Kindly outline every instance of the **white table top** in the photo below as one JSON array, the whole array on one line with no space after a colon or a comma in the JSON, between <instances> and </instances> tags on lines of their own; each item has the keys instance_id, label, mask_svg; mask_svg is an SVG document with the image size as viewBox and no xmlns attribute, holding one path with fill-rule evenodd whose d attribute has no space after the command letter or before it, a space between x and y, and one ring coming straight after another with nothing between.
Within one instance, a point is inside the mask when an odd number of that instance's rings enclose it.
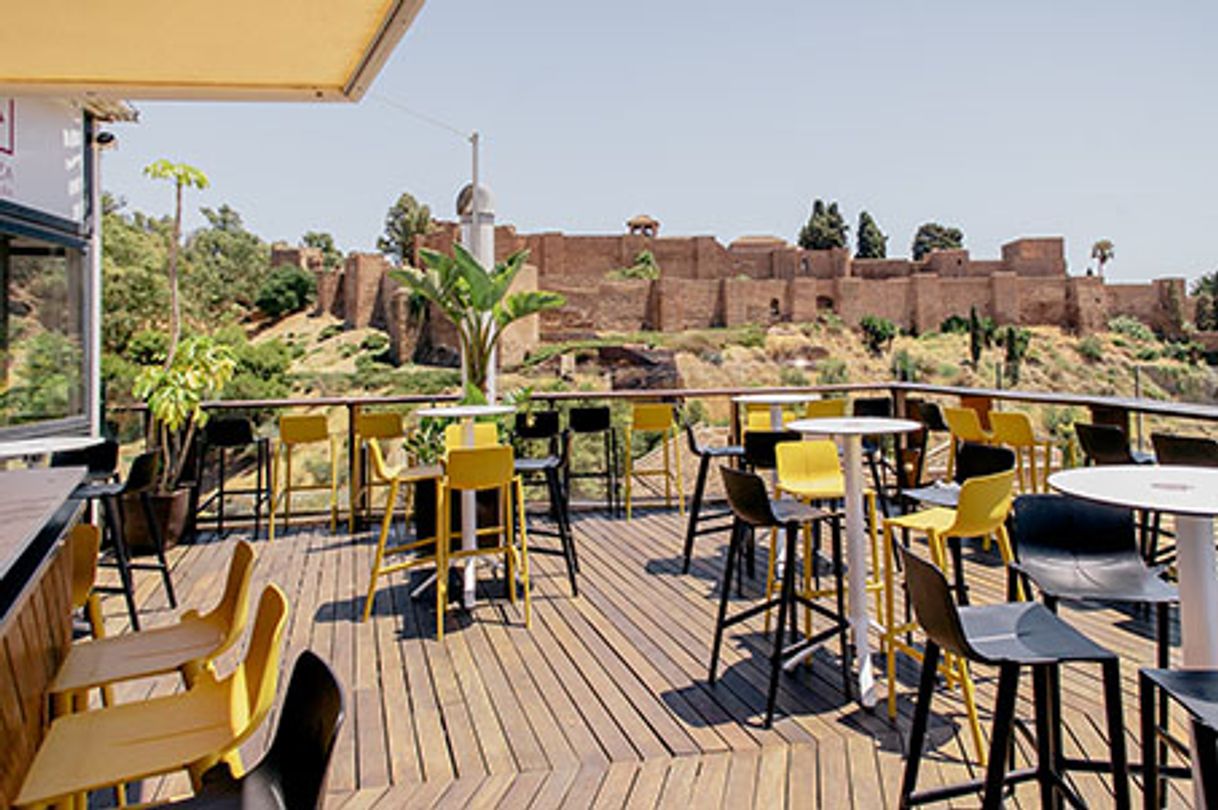
<instances>
[{"instance_id":1,"label":"white table top","mask_svg":"<svg viewBox=\"0 0 1218 810\"><path fill-rule=\"evenodd\" d=\"M821 395L813 393L768 393L746 394L733 397L734 402L742 404L777 405L796 404L819 400Z\"/></svg>"},{"instance_id":2,"label":"white table top","mask_svg":"<svg viewBox=\"0 0 1218 810\"><path fill-rule=\"evenodd\" d=\"M84 436L52 436L37 438L0 442L0 458L12 458L30 456L42 456L61 451L77 450L97 445L103 441L102 437Z\"/></svg>"},{"instance_id":3,"label":"white table top","mask_svg":"<svg viewBox=\"0 0 1218 810\"><path fill-rule=\"evenodd\" d=\"M459 406L422 408L415 411L418 416L432 418L445 418L462 419L507 414L515 411L514 407L506 405L461 405Z\"/></svg>"},{"instance_id":4,"label":"white table top","mask_svg":"<svg viewBox=\"0 0 1218 810\"><path fill-rule=\"evenodd\" d=\"M794 420L786 424L786 429L802 433L824 435L857 435L890 434L910 432L923 428L922 424L912 420L882 417L832 417Z\"/></svg>"},{"instance_id":5,"label":"white table top","mask_svg":"<svg viewBox=\"0 0 1218 810\"><path fill-rule=\"evenodd\" d=\"M1180 515L1207 516L1218 515L1218 469L1160 465L1111 465L1079 468L1061 471L1051 475L1047 481L1051 487L1065 494L1092 501Z\"/></svg>"}]
</instances>

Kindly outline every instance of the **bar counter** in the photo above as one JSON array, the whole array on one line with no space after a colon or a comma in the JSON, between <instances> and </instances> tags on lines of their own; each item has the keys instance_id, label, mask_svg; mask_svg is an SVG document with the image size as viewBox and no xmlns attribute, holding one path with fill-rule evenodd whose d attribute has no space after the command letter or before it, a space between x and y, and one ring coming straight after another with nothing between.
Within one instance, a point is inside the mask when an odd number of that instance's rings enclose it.
<instances>
[{"instance_id":1,"label":"bar counter","mask_svg":"<svg viewBox=\"0 0 1218 810\"><path fill-rule=\"evenodd\" d=\"M69 496L86 475L83 467L0 471L0 742L0 807L10 806L48 723L46 688L59 666L71 641L71 555L63 552L65 531L77 518L84 506Z\"/></svg>"}]
</instances>

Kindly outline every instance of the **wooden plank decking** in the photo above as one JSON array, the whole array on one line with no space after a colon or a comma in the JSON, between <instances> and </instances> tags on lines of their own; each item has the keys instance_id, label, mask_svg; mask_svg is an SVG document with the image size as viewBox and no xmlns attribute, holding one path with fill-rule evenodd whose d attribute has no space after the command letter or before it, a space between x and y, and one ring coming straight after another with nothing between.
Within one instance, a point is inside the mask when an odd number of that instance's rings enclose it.
<instances>
[{"instance_id":1,"label":"wooden plank decking","mask_svg":"<svg viewBox=\"0 0 1218 810\"><path fill-rule=\"evenodd\" d=\"M572 599L560 558L534 554L533 628L529 632L489 571L480 581L481 602L469 615L450 610L445 642L434 641L434 599L409 597L423 573L381 580L370 623L358 622L375 539L368 531L350 538L311 528L259 543L255 588L272 579L287 591L292 605L284 667L308 647L330 661L346 687L347 717L332 763L329 806L347 808L480 807L813 807L874 809L895 806L917 669L908 659L901 664L901 716L894 727L881 706L872 712L843 697L836 643L782 681L778 719L770 730L760 727L768 665L760 621L735 628L725 643L719 684L708 687L706 673L726 535L701 537L690 574L679 573L684 522L673 513L649 512L628 523L589 513L577 518L581 594ZM1148 624L1116 608L1063 609L1063 614L1102 643L1122 652L1127 743L1136 744L1136 667L1154 660ZM974 777L960 700L944 689L936 701L922 786ZM1067 746L1073 754L1102 760L1106 756L1098 672L1074 668L1063 675ZM235 536L170 552L183 606L208 606L218 595ZM975 601L997 600L1004 584L996 556L976 552L966 562ZM154 576L137 580L150 625L172 620ZM1075 783L1095 807L1111 805L1105 779L1079 775ZM143 785L144 799L183 794L184 780L176 776ZM126 686L119 697L142 697L178 688L172 678ZM979 697L985 724L993 698L994 672L980 672ZM115 632L125 627L121 599L109 597L104 608ZM275 716L246 747L247 762L257 758ZM1171 806L1187 806L1188 784L1174 783ZM1036 803L1035 788L1023 787L1011 806ZM1021 715L1030 718L1030 688L1021 693ZM753 581L740 605L756 598L760 584ZM534 547L557 541L535 537ZM977 806L972 796L955 806Z\"/></svg>"}]
</instances>

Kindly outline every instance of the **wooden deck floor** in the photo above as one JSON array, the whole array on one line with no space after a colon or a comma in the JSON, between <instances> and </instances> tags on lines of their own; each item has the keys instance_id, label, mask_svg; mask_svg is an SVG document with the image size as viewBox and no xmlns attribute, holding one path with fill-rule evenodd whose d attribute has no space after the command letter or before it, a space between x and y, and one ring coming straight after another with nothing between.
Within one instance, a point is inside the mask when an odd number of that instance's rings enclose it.
<instances>
[{"instance_id":1,"label":"wooden deck floor","mask_svg":"<svg viewBox=\"0 0 1218 810\"><path fill-rule=\"evenodd\" d=\"M347 716L331 767L329 806L349 808L673 806L875 808L895 806L918 668L907 659L902 665L901 718L891 725L881 707L867 711L842 696L836 643L818 651L811 664L782 679L778 718L770 731L760 726L768 666L760 622L737 627L726 640L719 684L707 686L706 672L726 535L701 538L690 575L679 573L683 523L675 514L653 511L628 523L591 514L577 518L576 529L582 566L580 597L571 598L560 558L534 555L534 627L527 631L517 610L507 604L494 577L484 573L479 592L488 596L469 615L451 611L445 642L434 641L434 599L409 597L422 573L382 581L370 623L358 623L375 538L367 532L351 537L308 528L258 545L257 589L271 579L287 591L292 605L284 667L307 647L329 660L346 687ZM1063 614L1103 644L1121 651L1128 743L1136 743L1136 667L1154 660L1149 628L1130 613L1111 608L1063 609ZM973 777L961 704L953 693L939 692L922 786ZM1067 745L1077 756L1105 757L1098 673L1076 668L1063 674ZM173 550L174 574L184 606L208 606L218 593L235 537ZM996 601L1003 585L996 557L978 552L966 562L976 601ZM138 584L150 625L172 620L154 576L141 575ZM1081 775L1075 782L1094 807L1112 804L1104 779ZM184 781L177 776L143 785L144 799L183 794ZM125 696L138 697L178 688L171 678L126 687ZM979 697L987 726L996 673L980 672ZM109 596L104 607L116 632L125 626L121 600ZM247 760L256 758L276 717L246 747ZM1171 806L1187 806L1187 783L1172 785ZM1037 800L1034 787L1019 790L1011 806L1029 806ZM1021 691L1021 715L1030 718L1030 688ZM759 588L753 583L739 605L755 599ZM977 806L972 796L956 806ZM534 546L556 542L536 537Z\"/></svg>"}]
</instances>

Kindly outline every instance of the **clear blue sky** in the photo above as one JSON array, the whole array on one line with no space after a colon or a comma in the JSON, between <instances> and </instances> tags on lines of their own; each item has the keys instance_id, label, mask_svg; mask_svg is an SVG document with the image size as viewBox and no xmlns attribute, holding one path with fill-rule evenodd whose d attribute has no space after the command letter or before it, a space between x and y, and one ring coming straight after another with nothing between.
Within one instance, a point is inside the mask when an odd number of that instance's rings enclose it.
<instances>
[{"instance_id":1,"label":"clear blue sky","mask_svg":"<svg viewBox=\"0 0 1218 810\"><path fill-rule=\"evenodd\" d=\"M460 137L390 107L382 97L483 136L483 178L497 196L497 217L524 232L618 233L630 215L645 212L660 218L666 235L713 234L725 242L744 234L775 234L793 240L815 197L839 201L854 231L860 209L870 210L889 237L889 256L906 256L916 225L929 219L960 226L974 257L998 257L1001 243L1020 236L1065 235L1071 273L1083 273L1093 241L1109 237L1117 247L1109 278L1127 282L1164 275L1194 276L1218 268L1212 230L1218 218L1217 4L1201 2L946 2L942 0L731 2L429 0L367 96L358 105L140 103L141 124L118 128L121 147L104 158L105 186L139 210L170 211L171 191L140 176L140 167L161 156L193 163L211 175L212 189L189 196L196 225L198 205L231 204L263 238L296 241L308 229L330 230L343 250L373 250L387 208L403 189L412 192L443 218L452 218L455 191L469 178L469 147Z\"/></svg>"}]
</instances>

